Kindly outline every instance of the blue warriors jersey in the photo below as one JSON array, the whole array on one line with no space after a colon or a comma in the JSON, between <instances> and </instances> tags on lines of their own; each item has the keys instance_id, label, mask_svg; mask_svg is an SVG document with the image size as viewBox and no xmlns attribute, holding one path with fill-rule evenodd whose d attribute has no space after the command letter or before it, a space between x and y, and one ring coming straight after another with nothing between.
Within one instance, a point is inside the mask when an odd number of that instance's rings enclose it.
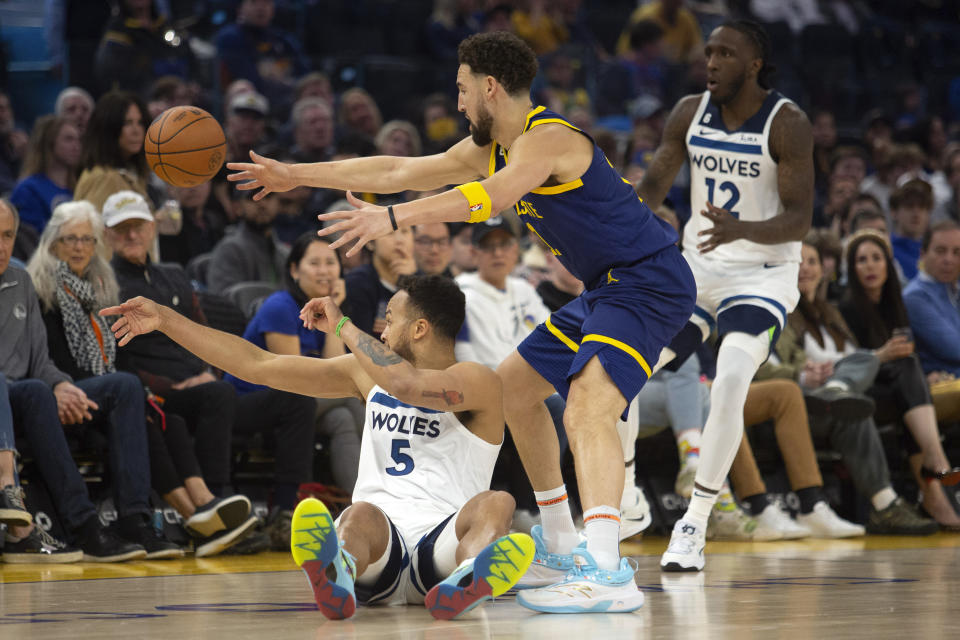
<instances>
[{"instance_id":1,"label":"blue warriors jersey","mask_svg":"<svg viewBox=\"0 0 960 640\"><path fill-rule=\"evenodd\" d=\"M604 283L610 269L634 264L676 243L679 238L670 225L658 218L639 198L630 183L618 174L599 147L594 142L592 162L586 172L574 181L556 185L539 187L524 195L516 205L516 211L531 232L540 238L567 269L592 289ZM569 127L593 141L588 135L558 115L539 105L528 113L524 132L541 125L557 124ZM489 162L489 174L509 164L509 151L494 141Z\"/></svg>"}]
</instances>

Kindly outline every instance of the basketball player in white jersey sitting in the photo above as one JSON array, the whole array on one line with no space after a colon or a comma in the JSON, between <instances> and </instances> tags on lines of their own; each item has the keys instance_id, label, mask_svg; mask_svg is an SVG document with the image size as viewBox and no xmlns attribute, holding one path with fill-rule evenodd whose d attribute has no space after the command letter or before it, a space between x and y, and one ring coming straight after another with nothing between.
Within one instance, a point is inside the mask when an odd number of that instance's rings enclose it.
<instances>
[{"instance_id":1,"label":"basketball player in white jersey sitting","mask_svg":"<svg viewBox=\"0 0 960 640\"><path fill-rule=\"evenodd\" d=\"M331 620L351 617L358 602L368 604L425 603L435 618L452 619L515 585L530 564L535 552L533 539L525 534L508 534L516 503L508 493L489 491L490 479L504 433L501 381L495 372L481 364L455 361L454 342L464 318L464 296L453 281L438 275L402 278L386 309L386 325L380 341L356 328L329 297L310 300L300 314L305 326L339 336L353 353L332 359L271 354L242 339L195 323L141 296L102 311L100 315L123 315L112 327L121 347L137 336L157 329L208 363L250 382L315 397L358 397L366 400L367 413L353 503L335 523L323 502L310 498L299 503L293 516L291 545L294 558L309 577L319 609Z\"/></svg>"},{"instance_id":2,"label":"basketball player in white jersey sitting","mask_svg":"<svg viewBox=\"0 0 960 640\"><path fill-rule=\"evenodd\" d=\"M697 303L692 319L660 357L661 364L672 358L669 368L678 367L716 327L722 339L711 397L711 409L702 436L700 460L690 505L674 528L669 546L660 561L663 571L700 571L704 566L705 532L710 511L736 454L744 429L743 407L751 379L766 358L799 298L797 283L801 241L811 224L814 176L811 125L801 109L768 86L770 40L759 24L737 20L714 29L706 43L707 92L682 98L668 117L662 141L637 191L649 208L658 209L685 159L690 162L692 215L683 233L684 254L697 281Z\"/></svg>"}]
</instances>

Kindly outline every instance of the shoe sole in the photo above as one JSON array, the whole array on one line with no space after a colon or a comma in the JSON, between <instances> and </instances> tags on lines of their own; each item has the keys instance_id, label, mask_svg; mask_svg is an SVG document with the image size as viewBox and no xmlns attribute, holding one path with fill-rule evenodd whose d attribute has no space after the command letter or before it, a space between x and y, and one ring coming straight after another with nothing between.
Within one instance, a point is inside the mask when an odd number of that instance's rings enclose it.
<instances>
[{"instance_id":1,"label":"shoe sole","mask_svg":"<svg viewBox=\"0 0 960 640\"><path fill-rule=\"evenodd\" d=\"M94 556L83 552L83 562L108 563L121 562L133 560L145 559L147 555L146 550L140 548L140 550L128 552L123 554L117 554L109 556Z\"/></svg>"},{"instance_id":2,"label":"shoe sole","mask_svg":"<svg viewBox=\"0 0 960 640\"><path fill-rule=\"evenodd\" d=\"M427 594L424 604L434 618L441 620L452 620L468 612L486 600L499 596L511 589L520 579L529 567L535 555L535 543L531 537L522 533L514 533L500 538L483 549L474 562L472 583L465 588L442 582L434 586Z\"/></svg>"},{"instance_id":3,"label":"shoe sole","mask_svg":"<svg viewBox=\"0 0 960 640\"><path fill-rule=\"evenodd\" d=\"M873 415L875 408L875 403L867 399L852 397L845 397L830 401L825 400L816 396L805 396L808 413L815 415L828 416L841 420L848 420L861 419Z\"/></svg>"},{"instance_id":4,"label":"shoe sole","mask_svg":"<svg viewBox=\"0 0 960 640\"><path fill-rule=\"evenodd\" d=\"M181 558L186 554L182 548L176 548L174 549L166 549L152 552L148 552L144 559L149 560L170 559L177 558Z\"/></svg>"},{"instance_id":5,"label":"shoe sole","mask_svg":"<svg viewBox=\"0 0 960 640\"><path fill-rule=\"evenodd\" d=\"M32 514L26 511L18 509L0 509L0 523L3 523L9 526L28 526L33 523Z\"/></svg>"},{"instance_id":6,"label":"shoe sole","mask_svg":"<svg viewBox=\"0 0 960 640\"><path fill-rule=\"evenodd\" d=\"M684 566L677 562L671 561L666 563L661 563L661 570L665 572L690 572L688 573L702 571L705 565L705 561L691 566Z\"/></svg>"},{"instance_id":7,"label":"shoe sole","mask_svg":"<svg viewBox=\"0 0 960 640\"><path fill-rule=\"evenodd\" d=\"M251 506L249 500L244 496L236 495L225 499L218 507L202 514L196 514L186 521L185 528L197 537L208 537L221 530L234 528L245 522L249 515Z\"/></svg>"},{"instance_id":8,"label":"shoe sole","mask_svg":"<svg viewBox=\"0 0 960 640\"><path fill-rule=\"evenodd\" d=\"M23 554L6 553L2 554L2 562L10 564L63 564L80 562L84 556L83 551L77 550L77 551L54 554L39 554L35 553Z\"/></svg>"},{"instance_id":9,"label":"shoe sole","mask_svg":"<svg viewBox=\"0 0 960 640\"><path fill-rule=\"evenodd\" d=\"M629 518L622 518L620 526L619 540L622 541L642 533L652 524L652 517L648 514L644 517L639 519Z\"/></svg>"},{"instance_id":10,"label":"shoe sole","mask_svg":"<svg viewBox=\"0 0 960 640\"><path fill-rule=\"evenodd\" d=\"M529 609L544 613L568 613L572 614L587 613L629 613L640 609L645 602L644 594L637 589L637 597L622 599L617 598L600 600L590 606L565 605L559 606L529 603L522 594L517 595L518 603Z\"/></svg>"},{"instance_id":11,"label":"shoe sole","mask_svg":"<svg viewBox=\"0 0 960 640\"><path fill-rule=\"evenodd\" d=\"M199 558L212 556L220 553L244 540L246 536L253 528L257 524L258 520L255 516L251 516L244 522L238 526L232 531L225 532L222 536L203 544L196 548L195 557Z\"/></svg>"},{"instance_id":12,"label":"shoe sole","mask_svg":"<svg viewBox=\"0 0 960 640\"><path fill-rule=\"evenodd\" d=\"M326 618L333 620L344 619L352 616L356 609L355 595L341 585L329 580L326 574L327 567L334 561L339 550L339 543L334 524L334 519L325 505L315 498L307 498L297 505L291 523L291 535L290 548L294 560L307 576L313 590L316 605Z\"/></svg>"}]
</instances>

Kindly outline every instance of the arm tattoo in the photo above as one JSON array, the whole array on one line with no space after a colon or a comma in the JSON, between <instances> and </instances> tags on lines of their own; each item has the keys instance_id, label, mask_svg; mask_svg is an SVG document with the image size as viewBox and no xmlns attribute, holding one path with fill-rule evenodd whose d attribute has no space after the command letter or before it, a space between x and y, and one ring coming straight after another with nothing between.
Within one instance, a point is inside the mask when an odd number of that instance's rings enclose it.
<instances>
[{"instance_id":1,"label":"arm tattoo","mask_svg":"<svg viewBox=\"0 0 960 640\"><path fill-rule=\"evenodd\" d=\"M448 390L444 389L438 392L436 391L422 391L422 397L431 397L442 398L448 406L458 405L463 403L464 397L462 392L455 390Z\"/></svg>"},{"instance_id":2,"label":"arm tattoo","mask_svg":"<svg viewBox=\"0 0 960 640\"><path fill-rule=\"evenodd\" d=\"M367 356L376 366L388 366L401 363L403 359L385 345L366 334L361 332L357 345L357 349Z\"/></svg>"}]
</instances>

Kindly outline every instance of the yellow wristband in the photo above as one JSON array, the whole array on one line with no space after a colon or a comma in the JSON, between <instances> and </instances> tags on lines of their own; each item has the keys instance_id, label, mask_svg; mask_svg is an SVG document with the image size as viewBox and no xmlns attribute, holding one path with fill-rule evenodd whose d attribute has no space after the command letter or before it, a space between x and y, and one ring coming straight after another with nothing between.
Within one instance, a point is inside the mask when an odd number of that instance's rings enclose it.
<instances>
[{"instance_id":1,"label":"yellow wristband","mask_svg":"<svg viewBox=\"0 0 960 640\"><path fill-rule=\"evenodd\" d=\"M470 216L469 222L473 223L485 221L492 216L492 202L490 197L482 185L479 182L475 181L454 187L467 198Z\"/></svg>"}]
</instances>

